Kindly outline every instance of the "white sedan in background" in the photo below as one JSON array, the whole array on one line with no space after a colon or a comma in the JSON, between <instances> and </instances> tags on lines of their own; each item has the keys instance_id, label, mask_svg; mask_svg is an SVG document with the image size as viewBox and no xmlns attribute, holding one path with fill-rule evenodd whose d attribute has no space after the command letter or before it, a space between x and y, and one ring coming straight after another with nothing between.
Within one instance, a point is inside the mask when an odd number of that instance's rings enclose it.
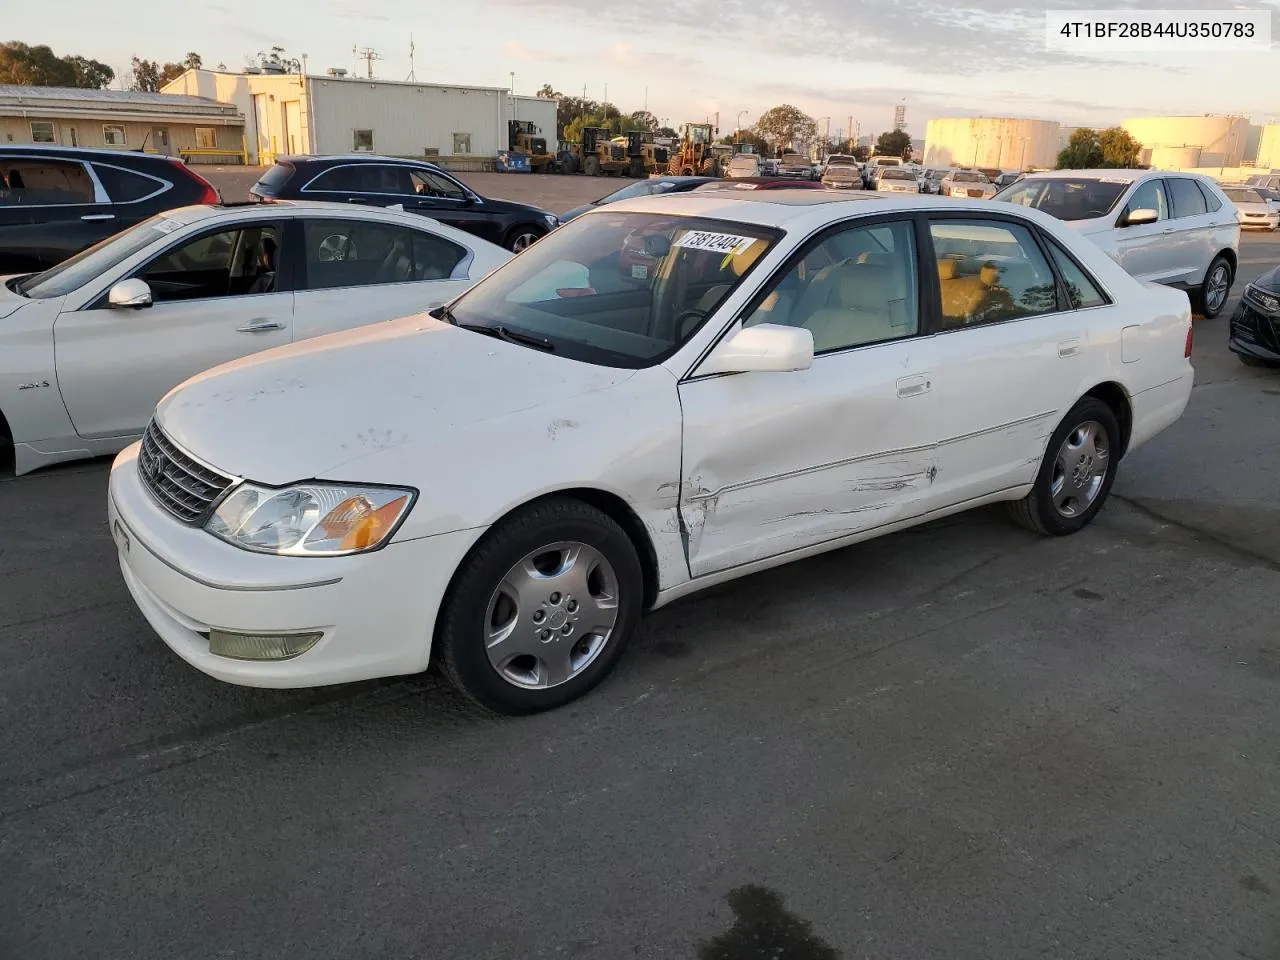
<instances>
[{"instance_id":1,"label":"white sedan in background","mask_svg":"<svg viewBox=\"0 0 1280 960\"><path fill-rule=\"evenodd\" d=\"M407 319L314 340L209 371L167 394L141 442L120 453L112 468L107 506L124 578L138 605L165 643L195 667L226 682L265 687L303 687L424 671L433 655L459 689L493 710L520 714L562 705L594 687L617 663L642 611L719 583L991 502L1008 502L1017 521L1042 534L1074 534L1102 509L1122 457L1179 419L1192 389L1191 315L1185 294L1136 281L1093 244L1050 216L1000 203L959 204L926 196L780 190L696 192L631 200L593 210L547 236L431 317Z\"/></svg>"},{"instance_id":2,"label":"white sedan in background","mask_svg":"<svg viewBox=\"0 0 1280 960\"><path fill-rule=\"evenodd\" d=\"M474 236L409 212L338 204L281 202L238 206L200 206L174 209L114 236L43 273L0 280L0 444L12 442L17 474L62 461L114 453L140 436L157 401L176 384L209 367L272 347L432 308L452 298L511 257L508 252Z\"/></svg>"},{"instance_id":3,"label":"white sedan in background","mask_svg":"<svg viewBox=\"0 0 1280 960\"><path fill-rule=\"evenodd\" d=\"M1280 225L1280 213L1269 199L1254 187L1225 185L1221 187L1222 192L1235 208L1241 228L1248 229L1260 229L1275 231Z\"/></svg>"}]
</instances>

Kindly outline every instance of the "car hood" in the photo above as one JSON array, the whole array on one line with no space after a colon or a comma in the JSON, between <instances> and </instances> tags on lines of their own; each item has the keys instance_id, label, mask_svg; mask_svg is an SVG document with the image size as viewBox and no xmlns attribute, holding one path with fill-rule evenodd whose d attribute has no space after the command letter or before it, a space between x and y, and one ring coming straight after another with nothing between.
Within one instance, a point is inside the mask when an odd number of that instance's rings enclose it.
<instances>
[{"instance_id":1,"label":"car hood","mask_svg":"<svg viewBox=\"0 0 1280 960\"><path fill-rule=\"evenodd\" d=\"M1276 267L1266 272L1252 282L1252 285L1266 292L1280 295L1280 267Z\"/></svg>"},{"instance_id":2,"label":"car hood","mask_svg":"<svg viewBox=\"0 0 1280 960\"><path fill-rule=\"evenodd\" d=\"M183 449L224 472L274 486L311 478L348 478L356 473L355 462L397 447L435 444L447 434L467 430L478 424L608 388L633 376L635 371L595 366L464 330L422 314L308 340L247 357L199 374L164 396L156 410L156 423Z\"/></svg>"},{"instance_id":3,"label":"car hood","mask_svg":"<svg viewBox=\"0 0 1280 960\"><path fill-rule=\"evenodd\" d=\"M480 208L493 213L526 213L538 216L550 215L550 212L529 204L498 198L484 197Z\"/></svg>"},{"instance_id":4,"label":"car hood","mask_svg":"<svg viewBox=\"0 0 1280 960\"><path fill-rule=\"evenodd\" d=\"M589 203L575 208L559 215L557 219L563 224L603 204L593 204Z\"/></svg>"}]
</instances>

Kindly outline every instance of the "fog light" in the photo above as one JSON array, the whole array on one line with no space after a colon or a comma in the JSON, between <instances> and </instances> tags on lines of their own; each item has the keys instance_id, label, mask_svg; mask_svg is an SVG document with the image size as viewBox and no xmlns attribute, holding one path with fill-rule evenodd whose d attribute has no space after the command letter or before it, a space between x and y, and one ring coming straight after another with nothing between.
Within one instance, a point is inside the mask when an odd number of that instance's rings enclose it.
<instances>
[{"instance_id":1,"label":"fog light","mask_svg":"<svg viewBox=\"0 0 1280 960\"><path fill-rule=\"evenodd\" d=\"M209 633L210 652L219 656L243 660L282 660L294 658L311 649L324 635L320 632L293 634L264 634L242 633L211 629Z\"/></svg>"}]
</instances>

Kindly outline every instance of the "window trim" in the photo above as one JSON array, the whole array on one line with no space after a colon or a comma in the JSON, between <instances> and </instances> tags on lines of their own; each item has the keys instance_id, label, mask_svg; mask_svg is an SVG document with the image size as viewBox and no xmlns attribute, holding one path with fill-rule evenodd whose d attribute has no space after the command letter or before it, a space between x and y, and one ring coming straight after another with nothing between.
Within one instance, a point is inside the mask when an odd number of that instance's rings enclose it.
<instances>
[{"instance_id":1,"label":"window trim","mask_svg":"<svg viewBox=\"0 0 1280 960\"><path fill-rule=\"evenodd\" d=\"M1098 279L1060 240L1041 230L1039 237L1041 244L1047 255L1051 268L1057 277L1060 285L1060 295L1068 305L1065 309L1057 311L1061 313L1073 313L1113 306L1116 302L1111 293ZM1092 285L1102 298L1102 303L1089 306L1071 307L1066 288L1066 278L1062 274L1055 255L1058 250ZM1041 314L1034 316L1045 316Z\"/></svg>"},{"instance_id":2,"label":"window trim","mask_svg":"<svg viewBox=\"0 0 1280 960\"><path fill-rule=\"evenodd\" d=\"M125 124L107 123L102 123L103 142L105 147L125 147L128 145L127 136L127 128ZM109 129L120 129L121 137L119 144L108 142L107 131Z\"/></svg>"},{"instance_id":3,"label":"window trim","mask_svg":"<svg viewBox=\"0 0 1280 960\"><path fill-rule=\"evenodd\" d=\"M166 192L174 187L173 182L147 173L114 164L94 160L87 161L91 172L94 176L95 184L101 191L105 198L102 202L115 206L125 206L146 201ZM114 200L94 172L94 166L100 166L123 172L155 181L159 185L157 189L150 193L133 200L123 201Z\"/></svg>"},{"instance_id":4,"label":"window trim","mask_svg":"<svg viewBox=\"0 0 1280 960\"><path fill-rule=\"evenodd\" d=\"M1215 194L1210 186L1206 183L1197 178L1189 178L1196 184L1200 191L1204 196L1208 214L1216 214L1221 210L1224 204L1222 199ZM1217 206L1210 206L1215 203Z\"/></svg>"},{"instance_id":5,"label":"window trim","mask_svg":"<svg viewBox=\"0 0 1280 960\"><path fill-rule=\"evenodd\" d=\"M417 194L388 193L381 191L356 190L346 191L313 186L318 179L334 170L375 166L395 167L411 171L418 170L441 175L459 185L467 196L477 203L483 202L475 193L459 181L444 174L439 169L410 162L382 161L371 160L366 162L342 163L327 166L309 179L299 188L299 193L350 194L362 195L399 197L411 196L418 198Z\"/></svg>"},{"instance_id":6,"label":"window trim","mask_svg":"<svg viewBox=\"0 0 1280 960\"><path fill-rule=\"evenodd\" d=\"M193 135L196 149L218 149L217 145L216 126L194 127ZM203 146L199 143L202 132L209 132L211 143L209 146Z\"/></svg>"},{"instance_id":7,"label":"window trim","mask_svg":"<svg viewBox=\"0 0 1280 960\"><path fill-rule=\"evenodd\" d=\"M107 283L104 289L90 296L79 310L110 309L107 299L112 286L127 279L143 279L141 275L160 258L180 247L214 234L257 227L273 226L277 228L285 254L276 265L277 289L266 293L236 295L237 300L295 292L294 283L293 258L289 257L288 230L292 218L273 217L258 219L245 219L208 226L179 235L178 239L163 245L140 262L129 268ZM234 299L229 296L195 298L177 301L156 301L155 306L197 304Z\"/></svg>"},{"instance_id":8,"label":"window trim","mask_svg":"<svg viewBox=\"0 0 1280 960\"><path fill-rule=\"evenodd\" d=\"M55 121L49 120L29 120L29 130L33 144L59 144L57 126ZM44 125L48 125L51 139L47 140L36 140L35 127L37 124Z\"/></svg>"},{"instance_id":9,"label":"window trim","mask_svg":"<svg viewBox=\"0 0 1280 960\"><path fill-rule=\"evenodd\" d=\"M295 293L322 293L330 291L366 289L372 287L386 287L428 283L451 282L469 279L470 269L475 260L475 249L422 227L387 220L345 215L340 211L306 213L289 219L295 233L295 242L289 245L295 253L290 259L293 272L290 278L297 278ZM305 243L307 222L317 220L343 220L359 224L402 228L416 234L423 234L464 249L464 255L454 267L449 277L430 280L413 280L396 283L368 284L311 288L308 284L308 273Z\"/></svg>"},{"instance_id":10,"label":"window trim","mask_svg":"<svg viewBox=\"0 0 1280 960\"><path fill-rule=\"evenodd\" d=\"M0 152L0 161L7 158L21 162L41 161L79 165L89 178L93 186L94 196L92 200L78 200L66 203L37 203L20 205L26 209L57 209L69 207L83 207L104 205L109 206L110 202L107 194L92 167L91 162L58 155L50 157L28 154Z\"/></svg>"},{"instance_id":11,"label":"window trim","mask_svg":"<svg viewBox=\"0 0 1280 960\"><path fill-rule=\"evenodd\" d=\"M740 309L735 312L709 344L695 359L678 380L679 384L732 375L727 373L699 374L697 370L720 344L735 331L743 329L742 324L772 291L775 284L781 282L807 254L834 234L860 228L895 222L916 223L913 239L916 257L917 303L917 329L915 334L827 351L814 355L814 360L840 355L849 352L928 336L923 308L927 277L922 276L920 249L919 215L913 211L886 212L871 214L857 214L832 223L824 224L799 243L774 270L770 272Z\"/></svg>"},{"instance_id":12,"label":"window trim","mask_svg":"<svg viewBox=\"0 0 1280 960\"><path fill-rule=\"evenodd\" d=\"M1065 283L1047 245L1048 239L1036 224L1013 215L991 211L980 211L955 213L932 209L921 217L923 230L928 242L929 262L936 264L937 257L929 224L934 221L974 220L1007 223L1022 227L1028 232L1053 276L1057 308L1053 310L978 324L947 328L943 326L941 298L941 284L936 268L932 271L935 287L929 326L929 336L949 335L968 331L1002 326L1006 324L1078 312L1087 308L1072 308L1063 304L1069 304ZM1082 268L1076 259L1064 250L1088 278L1093 279L1092 273ZM1106 299L1111 295L1094 280ZM1111 306L1110 302L1099 306Z\"/></svg>"},{"instance_id":13,"label":"window trim","mask_svg":"<svg viewBox=\"0 0 1280 960\"><path fill-rule=\"evenodd\" d=\"M352 148L353 152L362 153L367 152L372 154L376 151L374 132L374 128L352 128ZM357 134L368 132L369 146L367 151L357 146L356 145L356 138Z\"/></svg>"},{"instance_id":14,"label":"window trim","mask_svg":"<svg viewBox=\"0 0 1280 960\"><path fill-rule=\"evenodd\" d=\"M1122 194L1121 199L1125 200L1113 224L1115 229L1129 229L1124 222L1131 207L1131 203L1137 192L1149 183L1156 182L1165 193L1165 202L1170 215L1163 219L1154 222L1159 223L1174 219L1171 197L1171 190L1166 186L1164 177L1155 176L1145 178L1135 182L1127 195ZM1151 226L1151 224L1145 224L1142 226Z\"/></svg>"}]
</instances>

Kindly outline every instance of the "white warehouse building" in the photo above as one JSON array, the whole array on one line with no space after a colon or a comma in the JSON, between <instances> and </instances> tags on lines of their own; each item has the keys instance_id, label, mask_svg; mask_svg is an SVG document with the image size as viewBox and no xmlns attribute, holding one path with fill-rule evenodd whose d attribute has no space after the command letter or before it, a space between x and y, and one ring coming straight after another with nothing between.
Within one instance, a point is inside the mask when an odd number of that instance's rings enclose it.
<instances>
[{"instance_id":1,"label":"white warehouse building","mask_svg":"<svg viewBox=\"0 0 1280 960\"><path fill-rule=\"evenodd\" d=\"M1157 169L1184 169L1218 167L1240 167L1244 161L1255 159L1247 154L1252 135L1250 122L1247 117L1226 115L1206 115L1132 118L1123 121L1122 126L1141 146L1140 161Z\"/></svg>"},{"instance_id":2,"label":"white warehouse building","mask_svg":"<svg viewBox=\"0 0 1280 960\"><path fill-rule=\"evenodd\" d=\"M190 69L163 87L163 93L193 95L236 105L245 118L246 153L250 164L269 165L281 154L338 155L361 151L392 156L425 157L455 168L485 169L491 166L498 151L508 147L508 120L531 120L552 146L556 140L556 101L512 95L506 88L361 79L338 71L320 76L256 70L238 73Z\"/></svg>"},{"instance_id":3,"label":"white warehouse building","mask_svg":"<svg viewBox=\"0 0 1280 960\"><path fill-rule=\"evenodd\" d=\"M978 117L974 118L942 118L929 120L926 129L924 166L934 168L960 167L993 168L1012 171L1054 166L1059 148L1060 126L1057 122L1017 118Z\"/></svg>"}]
</instances>

